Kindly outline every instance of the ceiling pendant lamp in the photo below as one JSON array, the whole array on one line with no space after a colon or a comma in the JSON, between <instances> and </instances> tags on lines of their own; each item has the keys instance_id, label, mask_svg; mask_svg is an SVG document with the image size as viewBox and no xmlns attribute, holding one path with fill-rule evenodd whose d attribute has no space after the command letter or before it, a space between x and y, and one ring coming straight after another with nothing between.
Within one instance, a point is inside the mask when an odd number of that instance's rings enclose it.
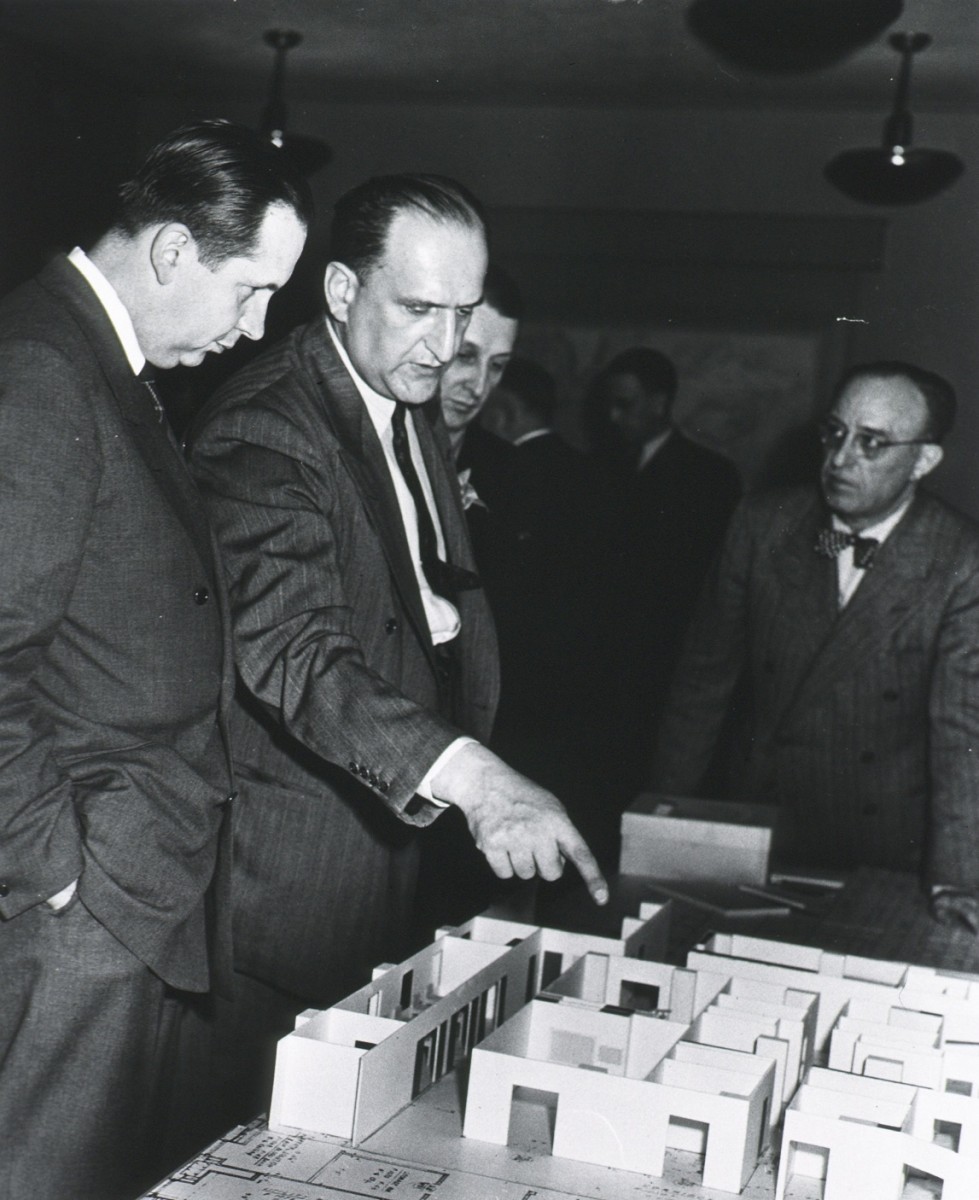
<instances>
[{"instance_id":1,"label":"ceiling pendant lamp","mask_svg":"<svg viewBox=\"0 0 979 1200\"><path fill-rule=\"evenodd\" d=\"M964 171L963 162L949 151L912 148L912 118L908 105L912 56L932 43L929 34L897 33L890 36L890 44L902 57L893 110L885 122L881 147L847 150L832 160L823 171L827 180L851 199L867 204L898 205L917 203L931 198L952 184Z\"/></svg>"},{"instance_id":2,"label":"ceiling pendant lamp","mask_svg":"<svg viewBox=\"0 0 979 1200\"><path fill-rule=\"evenodd\" d=\"M879 37L883 30L902 14L904 0L694 0L686 12L687 28L719 57L736 66L762 75L780 75L824 69L839 62Z\"/></svg>"},{"instance_id":3,"label":"ceiling pendant lamp","mask_svg":"<svg viewBox=\"0 0 979 1200\"><path fill-rule=\"evenodd\" d=\"M299 32L284 30L267 30L262 38L275 52L268 102L263 111L259 131L292 158L299 170L304 174L309 175L327 164L332 158L332 148L320 139L286 132L286 110L284 100L285 59L287 52L302 41L302 36Z\"/></svg>"}]
</instances>

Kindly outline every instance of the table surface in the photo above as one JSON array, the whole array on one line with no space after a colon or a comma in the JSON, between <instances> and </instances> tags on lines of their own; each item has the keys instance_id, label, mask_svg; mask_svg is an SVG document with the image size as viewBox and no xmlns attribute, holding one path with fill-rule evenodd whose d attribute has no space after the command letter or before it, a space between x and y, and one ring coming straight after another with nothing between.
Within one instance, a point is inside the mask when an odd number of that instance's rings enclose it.
<instances>
[{"instance_id":1,"label":"table surface","mask_svg":"<svg viewBox=\"0 0 979 1200\"><path fill-rule=\"evenodd\" d=\"M549 1111L531 1099L516 1107L509 1146L500 1147L461 1138L461 1105L465 1080L450 1073L358 1147L318 1134L272 1134L262 1119L231 1132L146 1195L153 1200L328 1200L340 1197L386 1197L390 1200L418 1200L419 1195L444 1200L719 1200L732 1194L699 1187L700 1164L697 1156L669 1150L665 1176L659 1178L551 1157ZM788 915L732 918L673 897L669 960L680 963L688 948L714 931L735 931L817 946L840 953L913 962L948 970L979 973L979 940L963 928L940 926L930 919L915 878L888 872L860 869L844 885L806 911L793 909ZM539 922L605 934L616 933L620 915L636 915L640 900L664 898L654 881L631 876L613 880L610 905L597 911L577 889L545 894L536 908ZM776 1170L770 1153L763 1158L742 1195L743 1200L772 1200ZM791 1186L786 1200L819 1200L821 1185L809 1180Z\"/></svg>"}]
</instances>

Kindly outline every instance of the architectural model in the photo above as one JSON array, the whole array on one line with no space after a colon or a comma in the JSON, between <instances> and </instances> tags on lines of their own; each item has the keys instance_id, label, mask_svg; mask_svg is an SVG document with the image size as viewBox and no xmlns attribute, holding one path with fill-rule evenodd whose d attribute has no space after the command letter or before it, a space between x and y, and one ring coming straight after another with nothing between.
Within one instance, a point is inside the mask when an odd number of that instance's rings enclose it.
<instances>
[{"instance_id":1,"label":"architectural model","mask_svg":"<svg viewBox=\"0 0 979 1200\"><path fill-rule=\"evenodd\" d=\"M831 1030L849 1002L864 1000L942 1016L945 1039L963 1043L979 1043L979 979L908 964L832 953L816 948L734 934L716 934L687 955L686 967L774 983L819 994L820 999L817 1026L817 1054L825 1052Z\"/></svg>"},{"instance_id":2,"label":"architectural model","mask_svg":"<svg viewBox=\"0 0 979 1200\"><path fill-rule=\"evenodd\" d=\"M975 1098L821 1068L812 1068L786 1112L775 1198L784 1200L789 1181L801 1176L823 1181L822 1200L900 1200L910 1179L931 1186L926 1194L941 1196L942 1200L975 1200L979 1186L979 1106Z\"/></svg>"},{"instance_id":3,"label":"architectural model","mask_svg":"<svg viewBox=\"0 0 979 1200\"><path fill-rule=\"evenodd\" d=\"M738 1192L745 1186L768 1139L775 1070L772 1060L683 1041L687 1026L643 1013L557 1000L535 999L472 1051L463 1135L499 1144L507 1143L512 1104L523 1087L555 1094L554 1155L661 1176L667 1146L704 1154L703 1185Z\"/></svg>"},{"instance_id":4,"label":"architectural model","mask_svg":"<svg viewBox=\"0 0 979 1200\"><path fill-rule=\"evenodd\" d=\"M653 959L665 949L669 907L646 903L615 940L484 917L439 932L434 943L403 963L376 968L372 982L327 1011L303 1013L279 1046L270 1120L272 1130L303 1129L361 1142L452 1068L469 1059L463 1136L506 1146L514 1112L529 1099L551 1111L553 1153L559 1157L661 1176L668 1148L700 1154L703 1186L736 1193L743 1189L780 1121L783 1141L775 1200L783 1200L793 1178L816 1180L824 1200L901 1200L907 1180L922 1180L946 1200L975 1200L979 1170L979 979L740 935L714 935L678 968Z\"/></svg>"},{"instance_id":5,"label":"architectural model","mask_svg":"<svg viewBox=\"0 0 979 1200\"><path fill-rule=\"evenodd\" d=\"M441 1076L468 1057L473 1047L585 953L643 958L665 952L669 905L642 904L639 918L624 918L621 938L617 939L556 930L480 916L458 927L439 931L434 943L403 963L376 968L373 981L328 1010L302 1013L295 1031L279 1042L269 1122L271 1129L296 1128L335 1135L360 1143Z\"/></svg>"},{"instance_id":6,"label":"architectural model","mask_svg":"<svg viewBox=\"0 0 979 1200\"><path fill-rule=\"evenodd\" d=\"M709 965L713 971L723 971L725 962L739 978L804 986L821 996L817 1039L827 1052L828 1067L810 1067L785 1114L775 1198L783 1200L789 1183L798 1176L822 1182L822 1200L901 1200L910 1181L943 1200L971 1200L979 1187L979 979L905 964L834 955L808 947L723 935L688 955L688 966Z\"/></svg>"}]
</instances>

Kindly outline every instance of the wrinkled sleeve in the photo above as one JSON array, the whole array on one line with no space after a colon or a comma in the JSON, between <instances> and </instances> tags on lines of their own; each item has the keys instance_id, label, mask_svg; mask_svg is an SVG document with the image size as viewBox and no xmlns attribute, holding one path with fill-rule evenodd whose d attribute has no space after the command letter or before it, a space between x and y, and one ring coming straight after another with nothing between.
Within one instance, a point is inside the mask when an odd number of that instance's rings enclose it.
<instances>
[{"instance_id":1,"label":"wrinkled sleeve","mask_svg":"<svg viewBox=\"0 0 979 1200\"><path fill-rule=\"evenodd\" d=\"M270 412L245 427L231 415L219 414L194 439L190 458L215 526L228 577L235 628L237 666L247 688L299 742L325 760L347 770L356 763L378 764L387 786L379 799L406 821L425 825L438 811L430 804L410 815L404 811L429 768L460 731L411 700L372 669L358 637L341 554L337 505L349 501L337 489L336 463L323 462L312 447L297 441L296 430L279 428L285 419Z\"/></svg>"}]
</instances>

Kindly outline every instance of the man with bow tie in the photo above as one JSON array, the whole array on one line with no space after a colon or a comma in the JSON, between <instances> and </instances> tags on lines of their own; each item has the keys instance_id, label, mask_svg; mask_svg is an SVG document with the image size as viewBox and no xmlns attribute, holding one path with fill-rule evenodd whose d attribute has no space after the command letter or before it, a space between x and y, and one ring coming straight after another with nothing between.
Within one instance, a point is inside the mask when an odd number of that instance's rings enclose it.
<instances>
[{"instance_id":1,"label":"man with bow tie","mask_svg":"<svg viewBox=\"0 0 979 1200\"><path fill-rule=\"evenodd\" d=\"M725 774L732 795L778 804L784 817L780 855L793 863L842 868L865 865L922 872L936 912L979 926L979 685L979 528L917 485L942 459L941 443L954 421L955 394L945 379L904 362L880 362L855 367L843 377L819 434L824 447L820 488L770 492L747 498L737 512L693 620L658 737L653 783L658 791L696 795L726 729L734 728Z\"/></svg>"}]
</instances>

